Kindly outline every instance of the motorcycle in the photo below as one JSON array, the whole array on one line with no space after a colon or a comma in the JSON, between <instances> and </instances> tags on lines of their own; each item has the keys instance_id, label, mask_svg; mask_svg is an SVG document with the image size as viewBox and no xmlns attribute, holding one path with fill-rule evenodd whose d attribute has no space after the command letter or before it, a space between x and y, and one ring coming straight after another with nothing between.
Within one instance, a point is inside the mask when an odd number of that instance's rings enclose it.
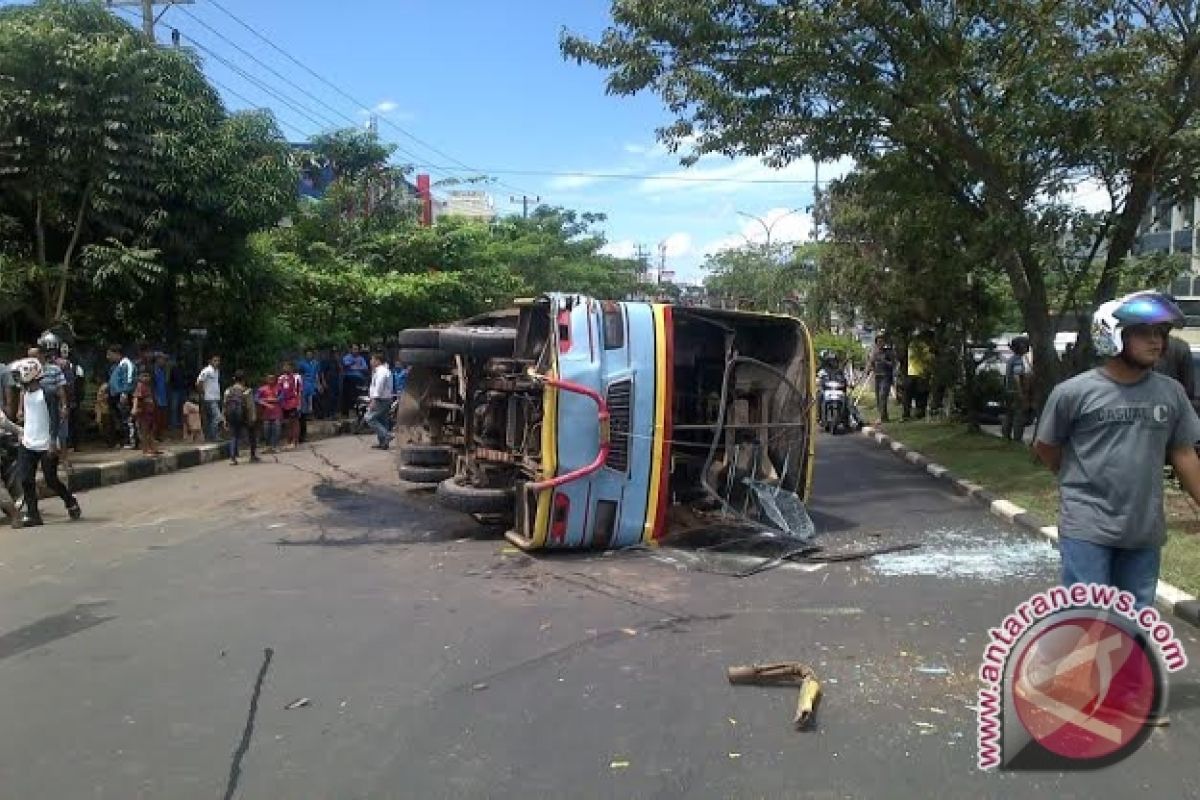
<instances>
[{"instance_id":1,"label":"motorcycle","mask_svg":"<svg viewBox=\"0 0 1200 800\"><path fill-rule=\"evenodd\" d=\"M859 430L863 424L857 405L849 391L845 375L840 370L834 371L822 369L817 376L820 389L819 421L826 432L835 435L843 430Z\"/></svg>"},{"instance_id":2,"label":"motorcycle","mask_svg":"<svg viewBox=\"0 0 1200 800\"><path fill-rule=\"evenodd\" d=\"M7 432L0 431L0 515L17 513L15 507L20 499L20 488L16 471L16 466L19 443L17 437Z\"/></svg>"},{"instance_id":3,"label":"motorcycle","mask_svg":"<svg viewBox=\"0 0 1200 800\"><path fill-rule=\"evenodd\" d=\"M354 408L355 420L353 427L353 433L358 434L369 432L370 428L366 421L366 417L370 409L371 403L369 396L363 395L356 399ZM400 396L396 395L393 399L386 415L382 421L388 430L392 430L394 427L400 403Z\"/></svg>"}]
</instances>

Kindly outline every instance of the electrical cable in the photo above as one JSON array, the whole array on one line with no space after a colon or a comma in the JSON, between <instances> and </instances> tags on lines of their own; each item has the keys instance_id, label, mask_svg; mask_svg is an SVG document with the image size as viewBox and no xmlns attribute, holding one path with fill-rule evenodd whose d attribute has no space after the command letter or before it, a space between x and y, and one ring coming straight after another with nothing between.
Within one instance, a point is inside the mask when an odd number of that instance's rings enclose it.
<instances>
[{"instance_id":1,"label":"electrical cable","mask_svg":"<svg viewBox=\"0 0 1200 800\"><path fill-rule=\"evenodd\" d=\"M208 0L212 5L254 36L310 75L359 108L370 108L369 104L363 103L318 73L295 57L229 10L217 0ZM477 173L485 172L465 163L417 136L386 117L381 117L381 121L417 144L457 165L462 170ZM535 193L498 181L497 184L517 193L531 195ZM444 171L447 167L438 167Z\"/></svg>"}]
</instances>

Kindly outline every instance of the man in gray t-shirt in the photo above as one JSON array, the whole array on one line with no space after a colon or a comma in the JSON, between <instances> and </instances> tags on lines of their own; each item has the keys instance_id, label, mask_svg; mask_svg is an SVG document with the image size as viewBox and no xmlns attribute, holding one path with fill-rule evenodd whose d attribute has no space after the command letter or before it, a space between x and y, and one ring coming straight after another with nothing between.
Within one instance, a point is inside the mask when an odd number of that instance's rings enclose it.
<instances>
[{"instance_id":1,"label":"man in gray t-shirt","mask_svg":"<svg viewBox=\"0 0 1200 800\"><path fill-rule=\"evenodd\" d=\"M1157 293L1139 293L1103 305L1097 310L1092 332L1099 353L1108 357L1104 365L1062 383L1053 390L1042 413L1035 444L1038 455L1059 476L1060 496L1059 532L1064 584L1093 583L1115 586L1133 593L1139 607L1153 605L1158 577L1160 550L1166 539L1162 469L1165 458L1173 464L1184 488L1200 503L1200 463L1193 445L1200 440L1200 422L1181 384L1152 370L1165 348L1170 328L1183 320L1173 302Z\"/></svg>"}]
</instances>

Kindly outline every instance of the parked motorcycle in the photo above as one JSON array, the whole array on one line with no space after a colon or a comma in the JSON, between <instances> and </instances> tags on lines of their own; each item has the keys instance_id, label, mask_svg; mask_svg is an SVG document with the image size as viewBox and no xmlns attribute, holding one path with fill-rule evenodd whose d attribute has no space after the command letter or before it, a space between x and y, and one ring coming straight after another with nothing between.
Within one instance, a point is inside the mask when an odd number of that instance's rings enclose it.
<instances>
[{"instance_id":1,"label":"parked motorcycle","mask_svg":"<svg viewBox=\"0 0 1200 800\"><path fill-rule=\"evenodd\" d=\"M356 435L371 431L366 421L366 416L370 409L371 402L369 396L364 395L357 398L354 407L355 419L353 431ZM383 423L391 431L394 427L400 403L400 396L396 395L393 399Z\"/></svg>"}]
</instances>

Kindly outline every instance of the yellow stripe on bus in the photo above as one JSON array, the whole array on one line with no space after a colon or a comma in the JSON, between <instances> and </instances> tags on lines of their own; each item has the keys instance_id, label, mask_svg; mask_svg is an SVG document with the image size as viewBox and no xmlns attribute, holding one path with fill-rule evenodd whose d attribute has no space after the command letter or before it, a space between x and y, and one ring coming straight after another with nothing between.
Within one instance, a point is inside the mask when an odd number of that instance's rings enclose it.
<instances>
[{"instance_id":1,"label":"yellow stripe on bus","mask_svg":"<svg viewBox=\"0 0 1200 800\"><path fill-rule=\"evenodd\" d=\"M555 477L557 468L557 411L558 389L547 385L544 389L544 408L541 439L541 445L543 470L539 479L543 480ZM530 548L535 549L544 546L549 530L550 508L553 489L540 491L538 498ZM557 357L547 374L557 378Z\"/></svg>"},{"instance_id":2,"label":"yellow stripe on bus","mask_svg":"<svg viewBox=\"0 0 1200 800\"><path fill-rule=\"evenodd\" d=\"M648 544L655 544L654 529L660 504L666 500L661 495L661 479L663 467L663 438L666 430L667 398L667 369L671 368L667 363L667 333L664 314L664 305L654 303L652 307L655 329L655 407L653 440L651 444L651 468L649 482L647 510L644 522L642 542Z\"/></svg>"}]
</instances>

